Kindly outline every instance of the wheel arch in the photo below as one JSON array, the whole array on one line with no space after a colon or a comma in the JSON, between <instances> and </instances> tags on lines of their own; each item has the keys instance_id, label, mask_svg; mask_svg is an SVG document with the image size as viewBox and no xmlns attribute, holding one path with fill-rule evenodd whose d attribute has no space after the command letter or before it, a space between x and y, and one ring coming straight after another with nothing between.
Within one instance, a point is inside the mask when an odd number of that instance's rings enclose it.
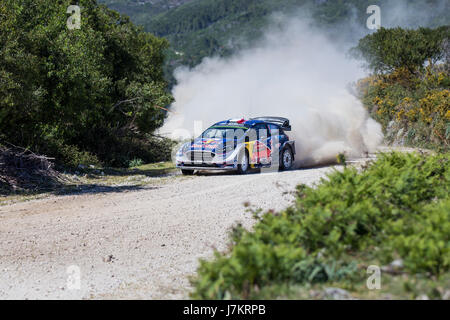
<instances>
[{"instance_id":1,"label":"wheel arch","mask_svg":"<svg viewBox=\"0 0 450 320\"><path fill-rule=\"evenodd\" d=\"M280 157L281 155L281 154L285 148L289 148L291 151L293 158L294 161L295 159L296 152L295 147L295 141L287 141L281 146L280 151Z\"/></svg>"}]
</instances>

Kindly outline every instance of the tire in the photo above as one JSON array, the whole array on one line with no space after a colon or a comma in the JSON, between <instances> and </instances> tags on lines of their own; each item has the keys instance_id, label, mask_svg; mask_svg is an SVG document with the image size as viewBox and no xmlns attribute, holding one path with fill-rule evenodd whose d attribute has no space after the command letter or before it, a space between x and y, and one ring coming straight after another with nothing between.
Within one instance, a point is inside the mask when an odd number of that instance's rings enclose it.
<instances>
[{"instance_id":1,"label":"tire","mask_svg":"<svg viewBox=\"0 0 450 320\"><path fill-rule=\"evenodd\" d=\"M245 150L241 155L238 160L238 163L237 170L239 174L246 174L249 172L250 168L248 152Z\"/></svg>"},{"instance_id":2,"label":"tire","mask_svg":"<svg viewBox=\"0 0 450 320\"><path fill-rule=\"evenodd\" d=\"M181 169L182 175L184 175L189 176L194 174L194 170L191 170Z\"/></svg>"},{"instance_id":3,"label":"tire","mask_svg":"<svg viewBox=\"0 0 450 320\"><path fill-rule=\"evenodd\" d=\"M291 150L289 147L285 147L287 148L284 148L281 154L280 161L281 159L280 168L282 170L288 170L292 168L293 166L293 155Z\"/></svg>"}]
</instances>

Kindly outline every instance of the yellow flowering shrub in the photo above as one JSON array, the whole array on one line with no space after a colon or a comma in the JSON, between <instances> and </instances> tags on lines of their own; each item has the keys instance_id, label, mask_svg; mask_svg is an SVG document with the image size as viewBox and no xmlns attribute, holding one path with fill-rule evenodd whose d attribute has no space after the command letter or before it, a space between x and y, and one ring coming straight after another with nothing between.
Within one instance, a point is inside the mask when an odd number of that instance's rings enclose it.
<instances>
[{"instance_id":1,"label":"yellow flowering shrub","mask_svg":"<svg viewBox=\"0 0 450 320\"><path fill-rule=\"evenodd\" d=\"M432 118L433 116L437 116L440 118L445 119L447 113L450 109L450 92L447 88L443 90L435 90L428 92L424 98L420 99L420 103L421 107L424 111L424 115L428 118Z\"/></svg>"},{"instance_id":2,"label":"yellow flowering shrub","mask_svg":"<svg viewBox=\"0 0 450 320\"><path fill-rule=\"evenodd\" d=\"M373 76L358 81L357 88L363 103L374 118L381 123L386 134L388 142L392 142L398 138L396 134L391 132L393 120L397 131L402 127L409 140L407 144L425 147L448 149L450 144L450 78L447 69L441 66L428 66L422 74L413 74L404 69L398 69L390 74Z\"/></svg>"}]
</instances>

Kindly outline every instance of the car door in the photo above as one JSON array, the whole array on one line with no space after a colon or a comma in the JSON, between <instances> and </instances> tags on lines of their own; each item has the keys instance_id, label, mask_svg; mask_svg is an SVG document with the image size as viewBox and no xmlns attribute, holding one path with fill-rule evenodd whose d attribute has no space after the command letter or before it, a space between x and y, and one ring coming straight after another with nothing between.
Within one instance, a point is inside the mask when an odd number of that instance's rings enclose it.
<instances>
[{"instance_id":1,"label":"car door","mask_svg":"<svg viewBox=\"0 0 450 320\"><path fill-rule=\"evenodd\" d=\"M272 124L268 124L270 135L270 141L269 146L272 151L273 151L272 140L273 142L274 140L277 145L274 147L279 148L285 141L285 136L283 131L279 126Z\"/></svg>"},{"instance_id":2,"label":"car door","mask_svg":"<svg viewBox=\"0 0 450 320\"><path fill-rule=\"evenodd\" d=\"M257 140L254 147L254 156L256 163L261 164L266 164L270 163L271 151L270 145L271 135L268 126L262 123L261 124L257 124L254 128L256 131L257 136Z\"/></svg>"}]
</instances>

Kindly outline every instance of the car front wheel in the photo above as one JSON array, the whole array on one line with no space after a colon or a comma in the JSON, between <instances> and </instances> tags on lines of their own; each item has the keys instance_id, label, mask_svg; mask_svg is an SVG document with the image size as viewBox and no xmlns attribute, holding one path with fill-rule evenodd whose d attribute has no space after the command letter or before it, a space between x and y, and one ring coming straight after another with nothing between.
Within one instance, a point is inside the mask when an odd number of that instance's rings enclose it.
<instances>
[{"instance_id":1,"label":"car front wheel","mask_svg":"<svg viewBox=\"0 0 450 320\"><path fill-rule=\"evenodd\" d=\"M282 170L288 170L292 168L293 164L293 155L291 150L287 147L282 151L281 158L281 164L280 166Z\"/></svg>"},{"instance_id":2,"label":"car front wheel","mask_svg":"<svg viewBox=\"0 0 450 320\"><path fill-rule=\"evenodd\" d=\"M239 174L244 174L248 173L249 169L249 159L248 154L245 150L241 155L238 160L238 165L237 169Z\"/></svg>"}]
</instances>

